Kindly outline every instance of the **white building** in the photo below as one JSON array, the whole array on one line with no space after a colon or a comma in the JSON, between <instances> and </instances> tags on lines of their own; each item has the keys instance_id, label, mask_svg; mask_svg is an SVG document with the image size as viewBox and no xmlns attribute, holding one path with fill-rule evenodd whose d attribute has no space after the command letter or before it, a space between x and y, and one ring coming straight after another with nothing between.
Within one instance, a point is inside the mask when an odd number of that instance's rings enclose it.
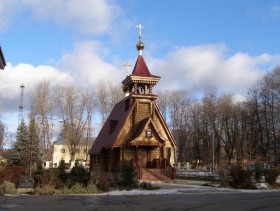
<instances>
[{"instance_id":1,"label":"white building","mask_svg":"<svg viewBox=\"0 0 280 211\"><path fill-rule=\"evenodd\" d=\"M94 138L90 138L88 141L85 137L76 148L75 150L74 161L71 162L70 149L71 151L69 144L66 140L61 140L54 142L52 146L52 150L51 161L47 161L44 163L44 167L47 168L56 168L58 167L61 160L64 160L66 165L68 168L72 168L75 164L75 162L77 162L81 163L84 167L89 167L89 162L90 158L88 154L90 147L93 143L94 142Z\"/></svg>"}]
</instances>

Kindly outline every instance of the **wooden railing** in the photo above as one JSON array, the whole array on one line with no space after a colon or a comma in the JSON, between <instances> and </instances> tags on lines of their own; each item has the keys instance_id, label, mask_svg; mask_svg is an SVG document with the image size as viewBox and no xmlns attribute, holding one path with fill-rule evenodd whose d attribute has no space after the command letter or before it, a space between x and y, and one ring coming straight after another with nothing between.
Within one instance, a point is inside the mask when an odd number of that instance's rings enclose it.
<instances>
[{"instance_id":1,"label":"wooden railing","mask_svg":"<svg viewBox=\"0 0 280 211\"><path fill-rule=\"evenodd\" d=\"M176 169L169 163L167 159L154 159L153 162L153 166L156 168L160 168L162 172L164 172L166 175L167 176L171 178L171 179L175 179L176 177Z\"/></svg>"},{"instance_id":2,"label":"wooden railing","mask_svg":"<svg viewBox=\"0 0 280 211\"><path fill-rule=\"evenodd\" d=\"M137 177L140 181L142 178L142 170L140 166L139 165L137 160L133 160L133 168L136 172L137 173Z\"/></svg>"},{"instance_id":3,"label":"wooden railing","mask_svg":"<svg viewBox=\"0 0 280 211\"><path fill-rule=\"evenodd\" d=\"M172 166L167 160L168 159L162 159L162 171L165 171L167 175L168 176L172 179L175 179L176 177L176 169L173 167Z\"/></svg>"}]
</instances>

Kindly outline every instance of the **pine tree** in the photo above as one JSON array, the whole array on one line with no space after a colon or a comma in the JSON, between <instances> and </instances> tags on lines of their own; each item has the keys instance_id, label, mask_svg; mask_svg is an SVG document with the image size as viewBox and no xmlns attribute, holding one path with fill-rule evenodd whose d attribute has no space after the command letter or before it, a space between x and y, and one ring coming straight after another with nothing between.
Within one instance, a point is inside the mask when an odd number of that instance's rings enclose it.
<instances>
[{"instance_id":1,"label":"pine tree","mask_svg":"<svg viewBox=\"0 0 280 211\"><path fill-rule=\"evenodd\" d=\"M13 151L11 157L11 162L13 165L20 166L25 166L25 168L28 164L29 155L28 150L30 141L30 137L28 128L24 122L25 121L22 121L19 126L17 130L16 141L13 145Z\"/></svg>"}]
</instances>

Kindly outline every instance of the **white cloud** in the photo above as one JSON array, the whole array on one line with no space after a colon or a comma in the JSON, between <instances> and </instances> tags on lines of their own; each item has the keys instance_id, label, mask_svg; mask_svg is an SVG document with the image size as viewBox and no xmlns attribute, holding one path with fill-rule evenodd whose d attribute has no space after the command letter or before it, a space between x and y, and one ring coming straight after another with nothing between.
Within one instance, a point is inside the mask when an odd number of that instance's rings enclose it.
<instances>
[{"instance_id":1,"label":"white cloud","mask_svg":"<svg viewBox=\"0 0 280 211\"><path fill-rule=\"evenodd\" d=\"M113 3L113 1L103 0L66 0L68 1L60 0L50 0L46 1L30 0L20 0L31 12L36 20L42 21L49 20L61 26L69 28L78 30L84 33L93 34L101 34L108 31L113 22L118 16L120 12L120 8Z\"/></svg>"},{"instance_id":2,"label":"white cloud","mask_svg":"<svg viewBox=\"0 0 280 211\"><path fill-rule=\"evenodd\" d=\"M279 55L272 55L264 54L254 57L244 53L240 52L230 56L227 55L227 47L223 44L215 44L211 45L204 45L189 47L180 47L171 52L163 59L149 59L152 61L148 64L152 73L163 77L158 85L164 89L170 88L175 89L182 88L187 90L194 94L202 93L207 87L217 87L220 92L232 93L239 96L244 96L249 88L259 79L260 79L267 67L274 67L276 58L279 58Z\"/></svg>"},{"instance_id":3,"label":"white cloud","mask_svg":"<svg viewBox=\"0 0 280 211\"><path fill-rule=\"evenodd\" d=\"M56 69L52 67L48 66L39 66L35 67L29 64L20 64L13 66L9 63L5 68L5 70L0 72L0 100L6 108L8 102L13 101L17 105L19 101L20 85L24 84L26 88L25 89L26 94L32 91L32 90L36 84L44 80L50 81L52 84L61 83L69 84L74 80L68 74L60 72Z\"/></svg>"},{"instance_id":4,"label":"white cloud","mask_svg":"<svg viewBox=\"0 0 280 211\"><path fill-rule=\"evenodd\" d=\"M0 3L0 30L7 27L10 23L15 15L18 11L18 6L17 8L18 0L12 0L14 1L8 0L1 0Z\"/></svg>"},{"instance_id":5,"label":"white cloud","mask_svg":"<svg viewBox=\"0 0 280 211\"><path fill-rule=\"evenodd\" d=\"M77 43L72 51L64 54L59 62L59 67L62 71L66 71L74 77L75 83L81 85L85 85L96 86L100 80L105 81L109 81L114 84L119 85L124 76L124 74L115 66L105 61L105 57L109 55L109 51L102 46L100 42L94 41L89 41L87 42L83 42Z\"/></svg>"},{"instance_id":6,"label":"white cloud","mask_svg":"<svg viewBox=\"0 0 280 211\"><path fill-rule=\"evenodd\" d=\"M51 21L60 26L72 29L83 33L90 34L97 34L108 33L114 22L121 14L121 8L115 4L113 0L66 0L47 0L49 1L41 0L0 0L0 29L4 28L10 24L14 17L25 12L30 15L37 21Z\"/></svg>"}]
</instances>

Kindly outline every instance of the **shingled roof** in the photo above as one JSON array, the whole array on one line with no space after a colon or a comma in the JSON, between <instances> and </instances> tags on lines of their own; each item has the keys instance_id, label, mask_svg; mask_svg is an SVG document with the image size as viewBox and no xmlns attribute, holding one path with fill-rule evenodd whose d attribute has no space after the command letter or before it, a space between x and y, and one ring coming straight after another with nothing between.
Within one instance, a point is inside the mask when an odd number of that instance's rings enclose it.
<instances>
[{"instance_id":1,"label":"shingled roof","mask_svg":"<svg viewBox=\"0 0 280 211\"><path fill-rule=\"evenodd\" d=\"M121 101L115 105L112 111L101 130L92 146L89 152L90 155L100 153L103 147L110 147L114 144L118 137L128 117L133 109L135 105L134 103L126 112L125 105L125 100ZM110 127L111 121L116 121L117 123L115 126L114 130L110 132Z\"/></svg>"},{"instance_id":2,"label":"shingled roof","mask_svg":"<svg viewBox=\"0 0 280 211\"><path fill-rule=\"evenodd\" d=\"M133 70L132 75L139 76L143 76L148 77L152 76L148 68L142 55L139 55Z\"/></svg>"}]
</instances>

